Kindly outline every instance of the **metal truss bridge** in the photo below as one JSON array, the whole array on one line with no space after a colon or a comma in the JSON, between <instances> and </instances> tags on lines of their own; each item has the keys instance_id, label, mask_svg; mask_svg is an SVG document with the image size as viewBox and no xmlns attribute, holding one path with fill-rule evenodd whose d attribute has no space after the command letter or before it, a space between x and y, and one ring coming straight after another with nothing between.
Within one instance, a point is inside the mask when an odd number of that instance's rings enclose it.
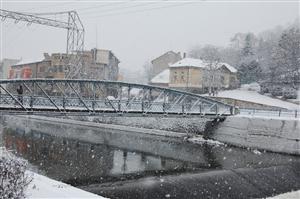
<instances>
[{"instance_id":1,"label":"metal truss bridge","mask_svg":"<svg viewBox=\"0 0 300 199\"><path fill-rule=\"evenodd\" d=\"M202 115L225 116L232 115L234 107L199 95L182 91L159 87L146 85L111 81L85 80L67 79L28 79L24 80L18 79L12 80L0 80L0 88L1 92L0 99L0 109L3 114L35 114L48 113L67 114L78 113L83 114L84 112L88 114L107 113L128 114L132 113L139 114L165 114L188 115Z\"/></svg>"}]
</instances>

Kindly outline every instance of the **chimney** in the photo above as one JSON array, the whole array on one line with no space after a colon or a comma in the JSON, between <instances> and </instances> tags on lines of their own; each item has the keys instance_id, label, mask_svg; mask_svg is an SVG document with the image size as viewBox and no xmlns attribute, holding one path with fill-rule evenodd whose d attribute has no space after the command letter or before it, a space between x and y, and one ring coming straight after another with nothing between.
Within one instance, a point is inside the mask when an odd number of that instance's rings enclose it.
<instances>
[{"instance_id":1,"label":"chimney","mask_svg":"<svg viewBox=\"0 0 300 199\"><path fill-rule=\"evenodd\" d=\"M45 60L50 60L50 55L48 53L44 53L44 56Z\"/></svg>"}]
</instances>

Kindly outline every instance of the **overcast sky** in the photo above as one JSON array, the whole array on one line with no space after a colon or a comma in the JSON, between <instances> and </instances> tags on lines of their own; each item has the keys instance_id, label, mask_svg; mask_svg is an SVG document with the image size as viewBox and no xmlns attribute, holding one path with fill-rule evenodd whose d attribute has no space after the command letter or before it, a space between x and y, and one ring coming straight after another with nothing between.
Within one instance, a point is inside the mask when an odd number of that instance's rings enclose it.
<instances>
[{"instance_id":1,"label":"overcast sky","mask_svg":"<svg viewBox=\"0 0 300 199\"><path fill-rule=\"evenodd\" d=\"M86 30L85 41L85 48L90 49L95 47L112 50L121 61L121 67L133 70L141 69L143 64L169 50L185 52L193 46L198 45L212 44L220 46L226 46L233 35L238 32L252 32L257 33L276 26L294 22L299 15L299 1L293 1L219 1L174 1L170 0L142 1L133 0L121 1L52 1L0 0L2 9L27 12L52 12L74 10L78 12ZM28 26L24 23L20 22L16 24L11 20L0 21L1 29L1 49L0 58L21 58L28 60L41 59L44 52L66 52L66 30L34 24Z\"/></svg>"}]
</instances>

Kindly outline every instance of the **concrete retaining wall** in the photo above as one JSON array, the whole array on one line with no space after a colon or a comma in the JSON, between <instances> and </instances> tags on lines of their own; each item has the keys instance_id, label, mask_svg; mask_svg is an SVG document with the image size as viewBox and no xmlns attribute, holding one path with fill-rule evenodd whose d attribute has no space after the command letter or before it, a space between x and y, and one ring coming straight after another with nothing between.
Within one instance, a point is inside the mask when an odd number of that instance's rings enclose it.
<instances>
[{"instance_id":1,"label":"concrete retaining wall","mask_svg":"<svg viewBox=\"0 0 300 199\"><path fill-rule=\"evenodd\" d=\"M75 139L92 143L109 145L114 147L158 155L169 158L192 162L203 163L204 165L208 164L204 156L204 151L200 148L197 156L191 157L190 152L195 146L197 149L197 145L190 144L185 147L181 147L186 137L186 133L181 133L151 129L147 129L109 124L104 124L89 122L85 122L65 119L35 116L3 116L2 121L3 125L10 128L17 129L25 129L25 131L34 131L46 133L55 136L64 138Z\"/></svg>"},{"instance_id":2,"label":"concrete retaining wall","mask_svg":"<svg viewBox=\"0 0 300 199\"><path fill-rule=\"evenodd\" d=\"M267 150L269 151L287 153L291 154L300 155L300 120L269 119L265 118L245 117L236 117L228 117L224 122L220 123L216 127L210 137L219 141L233 145L243 147L247 147Z\"/></svg>"},{"instance_id":3,"label":"concrete retaining wall","mask_svg":"<svg viewBox=\"0 0 300 199\"><path fill-rule=\"evenodd\" d=\"M83 121L92 121L98 123L111 124L127 126L134 127L150 129L157 129L161 130L177 132L193 134L203 134L207 128L209 124L213 119L205 117L173 117L149 116L139 117L117 116L93 116L83 117L73 116L72 119Z\"/></svg>"}]
</instances>

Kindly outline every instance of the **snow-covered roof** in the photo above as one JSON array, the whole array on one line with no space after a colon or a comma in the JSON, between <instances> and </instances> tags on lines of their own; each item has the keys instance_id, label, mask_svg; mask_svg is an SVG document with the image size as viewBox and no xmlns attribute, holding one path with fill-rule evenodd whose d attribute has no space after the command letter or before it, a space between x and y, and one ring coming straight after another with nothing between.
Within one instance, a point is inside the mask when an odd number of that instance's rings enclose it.
<instances>
[{"instance_id":1,"label":"snow-covered roof","mask_svg":"<svg viewBox=\"0 0 300 199\"><path fill-rule=\"evenodd\" d=\"M166 69L164 70L160 73L156 75L156 76L152 78L150 82L153 83L169 83L169 76L170 72L169 69Z\"/></svg>"},{"instance_id":2,"label":"snow-covered roof","mask_svg":"<svg viewBox=\"0 0 300 199\"><path fill-rule=\"evenodd\" d=\"M208 65L208 63L203 61L204 60L192 58L185 58L173 64L169 65L171 67L195 67L206 68ZM218 66L220 69L223 66L225 66L230 72L235 73L237 72L237 69L236 69L232 66L226 63L219 63Z\"/></svg>"},{"instance_id":3,"label":"snow-covered roof","mask_svg":"<svg viewBox=\"0 0 300 199\"><path fill-rule=\"evenodd\" d=\"M235 73L237 72L237 69L230 65L226 63L219 63L220 66L219 67L225 66L230 72Z\"/></svg>"},{"instance_id":4,"label":"snow-covered roof","mask_svg":"<svg viewBox=\"0 0 300 199\"><path fill-rule=\"evenodd\" d=\"M158 57L154 58L151 62L152 63L156 60L157 60L167 55L173 55L171 54L175 55L179 55L181 57L179 52L177 53L176 53L173 51L169 51L163 54Z\"/></svg>"},{"instance_id":5,"label":"snow-covered roof","mask_svg":"<svg viewBox=\"0 0 300 199\"><path fill-rule=\"evenodd\" d=\"M204 62L203 61L199 59L189 58L185 58L173 64L169 65L171 67L198 67L205 68L206 66Z\"/></svg>"},{"instance_id":6,"label":"snow-covered roof","mask_svg":"<svg viewBox=\"0 0 300 199\"><path fill-rule=\"evenodd\" d=\"M43 59L21 59L20 61L13 65L16 66L21 65L34 63L39 62L43 61L41 60Z\"/></svg>"}]
</instances>

